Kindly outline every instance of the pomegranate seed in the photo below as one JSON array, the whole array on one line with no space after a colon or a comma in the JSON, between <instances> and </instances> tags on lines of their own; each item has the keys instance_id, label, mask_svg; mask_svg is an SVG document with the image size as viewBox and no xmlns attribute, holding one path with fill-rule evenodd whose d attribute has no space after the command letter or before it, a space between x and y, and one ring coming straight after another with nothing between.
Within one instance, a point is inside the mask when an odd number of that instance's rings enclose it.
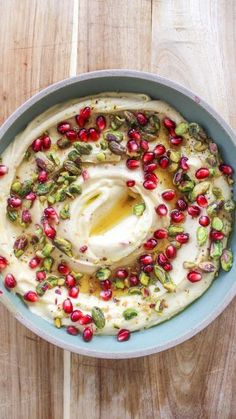
<instances>
[{"instance_id":1,"label":"pomegranate seed","mask_svg":"<svg viewBox=\"0 0 236 419\"><path fill-rule=\"evenodd\" d=\"M42 137L42 149L45 150L49 150L51 146L51 140L49 136L47 135L46 135Z\"/></svg>"},{"instance_id":2,"label":"pomegranate seed","mask_svg":"<svg viewBox=\"0 0 236 419\"><path fill-rule=\"evenodd\" d=\"M167 272L172 270L173 268L171 263L169 262L166 263L162 266L165 271L167 271Z\"/></svg>"},{"instance_id":3,"label":"pomegranate seed","mask_svg":"<svg viewBox=\"0 0 236 419\"><path fill-rule=\"evenodd\" d=\"M61 273L63 275L68 275L70 272L70 268L64 263L60 263L57 268L59 273Z\"/></svg>"},{"instance_id":4,"label":"pomegranate seed","mask_svg":"<svg viewBox=\"0 0 236 419\"><path fill-rule=\"evenodd\" d=\"M200 225L205 227L209 225L210 224L210 220L208 216L201 216L199 219L199 223Z\"/></svg>"},{"instance_id":5,"label":"pomegranate seed","mask_svg":"<svg viewBox=\"0 0 236 419\"><path fill-rule=\"evenodd\" d=\"M66 136L69 141L72 142L76 141L77 139L77 132L74 130L70 130L66 132Z\"/></svg>"},{"instance_id":6,"label":"pomegranate seed","mask_svg":"<svg viewBox=\"0 0 236 419\"><path fill-rule=\"evenodd\" d=\"M157 144L154 149L153 151L155 156L158 157L163 155L166 151L166 149L164 145L162 144Z\"/></svg>"},{"instance_id":7,"label":"pomegranate seed","mask_svg":"<svg viewBox=\"0 0 236 419\"><path fill-rule=\"evenodd\" d=\"M145 177L144 175L145 180L148 180L153 182L157 184L159 180L155 174L153 173L145 173Z\"/></svg>"},{"instance_id":8,"label":"pomegranate seed","mask_svg":"<svg viewBox=\"0 0 236 419\"><path fill-rule=\"evenodd\" d=\"M210 238L214 241L222 240L224 238L224 234L221 232L216 230L212 230L210 233Z\"/></svg>"},{"instance_id":9,"label":"pomegranate seed","mask_svg":"<svg viewBox=\"0 0 236 419\"><path fill-rule=\"evenodd\" d=\"M76 309L77 310L72 311L72 312L70 317L72 322L76 322L80 320L80 319L83 315L81 311Z\"/></svg>"},{"instance_id":10,"label":"pomegranate seed","mask_svg":"<svg viewBox=\"0 0 236 419\"><path fill-rule=\"evenodd\" d=\"M159 229L154 232L154 237L157 239L164 239L168 237L168 233L167 230L163 229Z\"/></svg>"},{"instance_id":11,"label":"pomegranate seed","mask_svg":"<svg viewBox=\"0 0 236 419\"><path fill-rule=\"evenodd\" d=\"M108 280L100 281L101 288L104 290L108 290L111 289L111 285L112 285L111 281L107 279Z\"/></svg>"},{"instance_id":12,"label":"pomegranate seed","mask_svg":"<svg viewBox=\"0 0 236 419\"><path fill-rule=\"evenodd\" d=\"M12 274L8 273L5 277L4 282L5 287L11 289L11 288L15 288L17 284L16 280L14 276Z\"/></svg>"},{"instance_id":13,"label":"pomegranate seed","mask_svg":"<svg viewBox=\"0 0 236 419\"><path fill-rule=\"evenodd\" d=\"M219 169L223 174L228 175L232 175L234 170L233 169L230 165L222 164L219 167Z\"/></svg>"},{"instance_id":14,"label":"pomegranate seed","mask_svg":"<svg viewBox=\"0 0 236 419\"><path fill-rule=\"evenodd\" d=\"M6 258L2 256L0 256L0 272L1 272L5 269L8 264L8 262Z\"/></svg>"},{"instance_id":15,"label":"pomegranate seed","mask_svg":"<svg viewBox=\"0 0 236 419\"><path fill-rule=\"evenodd\" d=\"M63 309L65 313L70 314L72 313L73 309L73 305L70 299L71 298L68 298L64 300L63 305Z\"/></svg>"},{"instance_id":16,"label":"pomegranate seed","mask_svg":"<svg viewBox=\"0 0 236 419\"><path fill-rule=\"evenodd\" d=\"M75 336L78 335L79 332L77 328L71 325L66 327L68 328L66 329L68 334Z\"/></svg>"},{"instance_id":17,"label":"pomegranate seed","mask_svg":"<svg viewBox=\"0 0 236 419\"><path fill-rule=\"evenodd\" d=\"M198 217L201 211L201 210L198 206L194 205L190 206L189 206L187 210L189 215L193 217Z\"/></svg>"},{"instance_id":18,"label":"pomegranate seed","mask_svg":"<svg viewBox=\"0 0 236 419\"><path fill-rule=\"evenodd\" d=\"M81 246L79 250L81 253L85 253L88 249L88 246L84 245L85 246Z\"/></svg>"},{"instance_id":19,"label":"pomegranate seed","mask_svg":"<svg viewBox=\"0 0 236 419\"><path fill-rule=\"evenodd\" d=\"M69 296L72 298L77 298L79 293L79 289L77 287L73 287L69 289Z\"/></svg>"},{"instance_id":20,"label":"pomegranate seed","mask_svg":"<svg viewBox=\"0 0 236 419\"><path fill-rule=\"evenodd\" d=\"M169 164L169 160L167 156L162 156L159 160L159 164L162 169L166 169L167 168Z\"/></svg>"},{"instance_id":21,"label":"pomegranate seed","mask_svg":"<svg viewBox=\"0 0 236 419\"><path fill-rule=\"evenodd\" d=\"M29 267L32 269L34 269L40 265L41 261L42 260L38 257L36 256L32 258L31 259L29 262Z\"/></svg>"},{"instance_id":22,"label":"pomegranate seed","mask_svg":"<svg viewBox=\"0 0 236 419\"><path fill-rule=\"evenodd\" d=\"M111 299L112 295L112 291L110 289L108 290L102 290L100 293L100 297L105 301L107 301Z\"/></svg>"},{"instance_id":23,"label":"pomegranate seed","mask_svg":"<svg viewBox=\"0 0 236 419\"><path fill-rule=\"evenodd\" d=\"M170 137L170 140L171 144L177 146L181 144L183 140L183 138L179 136L175 136L177 137Z\"/></svg>"},{"instance_id":24,"label":"pomegranate seed","mask_svg":"<svg viewBox=\"0 0 236 419\"><path fill-rule=\"evenodd\" d=\"M133 187L135 184L135 180L127 180L126 185L129 187Z\"/></svg>"},{"instance_id":25,"label":"pomegranate seed","mask_svg":"<svg viewBox=\"0 0 236 419\"><path fill-rule=\"evenodd\" d=\"M42 139L40 138L38 138L34 140L32 144L32 148L34 152L38 152L42 150L43 144Z\"/></svg>"},{"instance_id":26,"label":"pomegranate seed","mask_svg":"<svg viewBox=\"0 0 236 419\"><path fill-rule=\"evenodd\" d=\"M151 273L154 269L154 268L153 264L148 264L150 265L146 265L142 268L145 273Z\"/></svg>"},{"instance_id":27,"label":"pomegranate seed","mask_svg":"<svg viewBox=\"0 0 236 419\"><path fill-rule=\"evenodd\" d=\"M163 216L167 215L168 210L165 204L162 204L158 205L155 209L156 213L161 216Z\"/></svg>"},{"instance_id":28,"label":"pomegranate seed","mask_svg":"<svg viewBox=\"0 0 236 419\"><path fill-rule=\"evenodd\" d=\"M163 192L162 194L162 198L167 201L171 201L175 196L175 191L171 189L168 190Z\"/></svg>"},{"instance_id":29,"label":"pomegranate seed","mask_svg":"<svg viewBox=\"0 0 236 419\"><path fill-rule=\"evenodd\" d=\"M157 167L157 163L153 163L155 162L151 163L144 164L144 167L143 165L144 172L152 172L156 170L158 166Z\"/></svg>"},{"instance_id":30,"label":"pomegranate seed","mask_svg":"<svg viewBox=\"0 0 236 419\"><path fill-rule=\"evenodd\" d=\"M139 279L137 275L134 274L130 275L129 280L129 282L131 287L136 286L139 284Z\"/></svg>"},{"instance_id":31,"label":"pomegranate seed","mask_svg":"<svg viewBox=\"0 0 236 419\"><path fill-rule=\"evenodd\" d=\"M93 321L92 317L88 314L85 315L84 315L79 319L79 323L82 325L86 325L92 323Z\"/></svg>"},{"instance_id":32,"label":"pomegranate seed","mask_svg":"<svg viewBox=\"0 0 236 419\"><path fill-rule=\"evenodd\" d=\"M126 279L128 276L128 271L125 269L121 269L123 268L120 269L119 268L116 272L115 276L120 279Z\"/></svg>"},{"instance_id":33,"label":"pomegranate seed","mask_svg":"<svg viewBox=\"0 0 236 419\"><path fill-rule=\"evenodd\" d=\"M198 271L190 271L187 276L187 279L191 282L197 282L201 280L202 278L201 272L200 274Z\"/></svg>"},{"instance_id":34,"label":"pomegranate seed","mask_svg":"<svg viewBox=\"0 0 236 419\"><path fill-rule=\"evenodd\" d=\"M28 209L24 209L22 212L21 218L22 222L27 224L32 222L32 219L30 211Z\"/></svg>"},{"instance_id":35,"label":"pomegranate seed","mask_svg":"<svg viewBox=\"0 0 236 419\"><path fill-rule=\"evenodd\" d=\"M145 152L142 157L142 161L145 163L149 163L153 162L154 158L155 158L155 154L153 152L149 151L150 152Z\"/></svg>"},{"instance_id":36,"label":"pomegranate seed","mask_svg":"<svg viewBox=\"0 0 236 419\"><path fill-rule=\"evenodd\" d=\"M143 183L144 188L148 190L152 190L156 188L157 186L157 182L155 182L151 180L145 180Z\"/></svg>"},{"instance_id":37,"label":"pomegranate seed","mask_svg":"<svg viewBox=\"0 0 236 419\"><path fill-rule=\"evenodd\" d=\"M1 164L0 167L0 177L2 177L8 173L8 169L7 166Z\"/></svg>"},{"instance_id":38,"label":"pomegranate seed","mask_svg":"<svg viewBox=\"0 0 236 419\"><path fill-rule=\"evenodd\" d=\"M87 107L84 108L80 110L80 115L84 120L88 120L91 114L91 108L87 106Z\"/></svg>"},{"instance_id":39,"label":"pomegranate seed","mask_svg":"<svg viewBox=\"0 0 236 419\"><path fill-rule=\"evenodd\" d=\"M33 303L38 301L38 296L36 292L29 290L31 291L26 292L24 295L24 299L29 302L32 302Z\"/></svg>"},{"instance_id":40,"label":"pomegranate seed","mask_svg":"<svg viewBox=\"0 0 236 419\"><path fill-rule=\"evenodd\" d=\"M127 341L130 339L130 331L126 329L123 329L119 330L119 331L117 335L117 338L118 342L122 342Z\"/></svg>"},{"instance_id":41,"label":"pomegranate seed","mask_svg":"<svg viewBox=\"0 0 236 419\"><path fill-rule=\"evenodd\" d=\"M164 118L163 120L163 124L168 130L173 129L175 129L176 125L174 121L168 118Z\"/></svg>"},{"instance_id":42,"label":"pomegranate seed","mask_svg":"<svg viewBox=\"0 0 236 419\"><path fill-rule=\"evenodd\" d=\"M148 118L142 113L138 113L136 117L137 118L137 122L142 126L145 126L147 124L148 120Z\"/></svg>"},{"instance_id":43,"label":"pomegranate seed","mask_svg":"<svg viewBox=\"0 0 236 419\"><path fill-rule=\"evenodd\" d=\"M44 271L38 271L36 274L36 280L40 282L46 279L46 272Z\"/></svg>"},{"instance_id":44,"label":"pomegranate seed","mask_svg":"<svg viewBox=\"0 0 236 419\"><path fill-rule=\"evenodd\" d=\"M189 165L187 164L188 158L184 156L182 157L181 158L179 164L182 169L182 170L187 171L189 169Z\"/></svg>"},{"instance_id":45,"label":"pomegranate seed","mask_svg":"<svg viewBox=\"0 0 236 419\"><path fill-rule=\"evenodd\" d=\"M189 234L187 233L179 233L181 234L177 234L175 238L176 240L177 241L182 244L184 244L188 242L189 238Z\"/></svg>"},{"instance_id":46,"label":"pomegranate seed","mask_svg":"<svg viewBox=\"0 0 236 419\"><path fill-rule=\"evenodd\" d=\"M96 120L96 124L99 130L102 131L106 128L106 120L104 116L101 115L97 117Z\"/></svg>"},{"instance_id":47,"label":"pomegranate seed","mask_svg":"<svg viewBox=\"0 0 236 419\"><path fill-rule=\"evenodd\" d=\"M138 140L138 142L141 138L141 136L140 133L135 129L130 129L128 132L128 137L131 139Z\"/></svg>"},{"instance_id":48,"label":"pomegranate seed","mask_svg":"<svg viewBox=\"0 0 236 419\"><path fill-rule=\"evenodd\" d=\"M64 121L60 123L59 123L57 127L58 132L62 134L64 134L71 129L70 123L69 123L65 121Z\"/></svg>"},{"instance_id":49,"label":"pomegranate seed","mask_svg":"<svg viewBox=\"0 0 236 419\"><path fill-rule=\"evenodd\" d=\"M170 245L167 246L165 250L165 255L166 253L167 258L172 259L176 257L177 251L176 247L175 246L170 244Z\"/></svg>"},{"instance_id":50,"label":"pomegranate seed","mask_svg":"<svg viewBox=\"0 0 236 419\"><path fill-rule=\"evenodd\" d=\"M186 202L183 198L179 198L176 203L177 208L182 211L186 210L188 206Z\"/></svg>"},{"instance_id":51,"label":"pomegranate seed","mask_svg":"<svg viewBox=\"0 0 236 419\"><path fill-rule=\"evenodd\" d=\"M185 217L184 213L179 211L180 210L173 210L170 215L173 222L178 223L180 223L184 221Z\"/></svg>"},{"instance_id":52,"label":"pomegranate seed","mask_svg":"<svg viewBox=\"0 0 236 419\"><path fill-rule=\"evenodd\" d=\"M93 332L91 328L90 327L86 327L83 332L83 340L86 342L88 342L92 340L93 336Z\"/></svg>"},{"instance_id":53,"label":"pomegranate seed","mask_svg":"<svg viewBox=\"0 0 236 419\"><path fill-rule=\"evenodd\" d=\"M89 173L88 170L84 169L86 170L83 170L81 175L82 175L84 181L88 180L90 176L89 177Z\"/></svg>"},{"instance_id":54,"label":"pomegranate seed","mask_svg":"<svg viewBox=\"0 0 236 419\"><path fill-rule=\"evenodd\" d=\"M59 217L54 207L48 207L44 209L44 214L47 219L51 220L55 220L57 224L59 221Z\"/></svg>"},{"instance_id":55,"label":"pomegranate seed","mask_svg":"<svg viewBox=\"0 0 236 419\"><path fill-rule=\"evenodd\" d=\"M13 208L17 208L21 207L22 203L22 200L20 198L14 197L9 197L7 201L9 207Z\"/></svg>"},{"instance_id":56,"label":"pomegranate seed","mask_svg":"<svg viewBox=\"0 0 236 419\"><path fill-rule=\"evenodd\" d=\"M46 223L44 223L43 226L45 235L49 238L52 239L54 239L56 235L56 231L54 227L50 226L50 224Z\"/></svg>"},{"instance_id":57,"label":"pomegranate seed","mask_svg":"<svg viewBox=\"0 0 236 419\"><path fill-rule=\"evenodd\" d=\"M74 276L72 274L68 273L66 276L65 283L68 288L74 287L76 284L76 280ZM68 270L68 267L67 268Z\"/></svg>"},{"instance_id":58,"label":"pomegranate seed","mask_svg":"<svg viewBox=\"0 0 236 419\"><path fill-rule=\"evenodd\" d=\"M136 153L139 149L139 147L138 143L134 140L129 140L127 143L127 148L130 153Z\"/></svg>"},{"instance_id":59,"label":"pomegranate seed","mask_svg":"<svg viewBox=\"0 0 236 419\"><path fill-rule=\"evenodd\" d=\"M85 128L81 128L83 129L80 129L78 133L78 137L80 140L85 142L88 141L88 132Z\"/></svg>"},{"instance_id":60,"label":"pomegranate seed","mask_svg":"<svg viewBox=\"0 0 236 419\"><path fill-rule=\"evenodd\" d=\"M143 245L146 250L151 250L155 248L157 244L157 240L153 239L155 238L151 238L145 242L144 245Z\"/></svg>"},{"instance_id":61,"label":"pomegranate seed","mask_svg":"<svg viewBox=\"0 0 236 419\"><path fill-rule=\"evenodd\" d=\"M161 266L162 266L166 263L168 262L167 258L163 252L162 252L158 254L157 259L157 263Z\"/></svg>"},{"instance_id":62,"label":"pomegranate seed","mask_svg":"<svg viewBox=\"0 0 236 419\"><path fill-rule=\"evenodd\" d=\"M75 117L76 121L80 128L83 128L86 122L86 120L80 115L76 115Z\"/></svg>"},{"instance_id":63,"label":"pomegranate seed","mask_svg":"<svg viewBox=\"0 0 236 419\"><path fill-rule=\"evenodd\" d=\"M37 196L34 192L30 192L25 196L25 200L26 199L30 201L34 202Z\"/></svg>"},{"instance_id":64,"label":"pomegranate seed","mask_svg":"<svg viewBox=\"0 0 236 419\"><path fill-rule=\"evenodd\" d=\"M148 151L149 149L149 145L147 141L145 140L141 140L140 143L140 148L144 151Z\"/></svg>"},{"instance_id":65,"label":"pomegranate seed","mask_svg":"<svg viewBox=\"0 0 236 419\"><path fill-rule=\"evenodd\" d=\"M210 174L209 169L207 168L202 168L198 169L195 173L195 177L199 180L201 180L207 178Z\"/></svg>"},{"instance_id":66,"label":"pomegranate seed","mask_svg":"<svg viewBox=\"0 0 236 419\"><path fill-rule=\"evenodd\" d=\"M38 176L38 179L39 183L45 183L48 179L48 175L46 171L44 170L40 171L40 172Z\"/></svg>"},{"instance_id":67,"label":"pomegranate seed","mask_svg":"<svg viewBox=\"0 0 236 419\"><path fill-rule=\"evenodd\" d=\"M139 259L139 262L143 265L148 265L153 263L153 259L152 255L148 254L144 254L146 255L141 255Z\"/></svg>"},{"instance_id":68,"label":"pomegranate seed","mask_svg":"<svg viewBox=\"0 0 236 419\"><path fill-rule=\"evenodd\" d=\"M98 131L94 128L89 128L88 133L89 139L92 141L97 141L99 139L100 135Z\"/></svg>"},{"instance_id":69,"label":"pomegranate seed","mask_svg":"<svg viewBox=\"0 0 236 419\"><path fill-rule=\"evenodd\" d=\"M202 207L207 207L208 203L208 201L205 195L199 195L196 200L199 206Z\"/></svg>"},{"instance_id":70,"label":"pomegranate seed","mask_svg":"<svg viewBox=\"0 0 236 419\"><path fill-rule=\"evenodd\" d=\"M128 160L127 158L126 165L130 170L134 170L138 168L140 164L138 160L133 159L129 158Z\"/></svg>"}]
</instances>

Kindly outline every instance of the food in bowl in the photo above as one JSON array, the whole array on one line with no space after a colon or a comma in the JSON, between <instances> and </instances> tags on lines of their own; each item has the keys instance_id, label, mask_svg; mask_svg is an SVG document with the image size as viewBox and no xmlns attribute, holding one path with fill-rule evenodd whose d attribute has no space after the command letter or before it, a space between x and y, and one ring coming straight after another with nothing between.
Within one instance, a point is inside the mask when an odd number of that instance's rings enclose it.
<instances>
[{"instance_id":1,"label":"food in bowl","mask_svg":"<svg viewBox=\"0 0 236 419\"><path fill-rule=\"evenodd\" d=\"M5 286L10 291L17 293L33 312L59 327L65 327L68 333L75 335L81 332L85 341L90 341L94 333L116 335L119 342L129 339L130 332L150 327L169 319L202 295L218 274L220 267L229 272L233 262L232 252L227 247L233 219L234 202L232 197L233 169L223 161L214 142L197 122L188 122L171 106L142 94L120 93L105 93L101 95L74 100L55 106L33 120L3 153L0 168L0 210L1 214L0 265Z\"/></svg>"}]
</instances>

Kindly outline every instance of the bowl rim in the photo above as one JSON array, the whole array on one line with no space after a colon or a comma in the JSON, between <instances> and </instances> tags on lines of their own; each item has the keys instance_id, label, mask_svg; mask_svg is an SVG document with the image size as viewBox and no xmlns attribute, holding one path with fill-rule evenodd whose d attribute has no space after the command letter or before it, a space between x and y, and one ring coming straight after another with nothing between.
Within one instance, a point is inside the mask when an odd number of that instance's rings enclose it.
<instances>
[{"instance_id":1,"label":"bowl rim","mask_svg":"<svg viewBox=\"0 0 236 419\"><path fill-rule=\"evenodd\" d=\"M49 94L60 89L78 82L99 78L116 77L128 77L146 80L158 83L173 89L186 96L197 103L215 119L227 133L236 148L236 135L233 130L220 114L216 111L203 99L191 90L172 80L153 73L141 71L125 69L104 69L85 73L64 79L52 84L41 90L28 99L13 112L5 121L0 128L0 138L4 135L13 123L25 112L32 106ZM236 281L222 301L221 305L206 317L203 321L184 333L179 337L173 339L167 343L150 346L145 349L139 349L123 350L122 352L110 351L109 353L90 348L89 346L85 349L75 344L64 342L58 337L52 337L46 332L30 321L20 312L15 311L11 302L2 295L1 300L3 303L19 322L45 340L63 349L82 355L99 358L116 359L123 359L134 358L161 352L178 345L191 338L206 327L218 317L235 297L236 293Z\"/></svg>"}]
</instances>

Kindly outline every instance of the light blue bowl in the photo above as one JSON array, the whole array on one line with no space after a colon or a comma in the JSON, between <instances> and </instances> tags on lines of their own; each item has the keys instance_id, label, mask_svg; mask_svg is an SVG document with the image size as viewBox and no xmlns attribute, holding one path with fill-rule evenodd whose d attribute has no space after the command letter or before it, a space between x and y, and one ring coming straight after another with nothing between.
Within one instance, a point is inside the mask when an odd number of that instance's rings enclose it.
<instances>
[{"instance_id":1,"label":"light blue bowl","mask_svg":"<svg viewBox=\"0 0 236 419\"><path fill-rule=\"evenodd\" d=\"M33 97L16 110L12 116L3 124L0 130L0 154L19 132L23 130L31 120L53 105L70 99L107 91L121 91L145 93L156 99L162 99L180 111L187 120L198 122L205 128L210 136L217 142L226 161L233 166L236 159L236 138L234 133L224 120L211 107L189 90L175 83L152 74L140 72L123 70L111 70L88 73L59 82L45 89ZM58 329L41 318L31 313L18 297L6 291L0 280L0 287L3 292L1 300L19 321L38 335L52 343L70 351L90 356L105 358L130 358L155 353L174 346L190 338L209 324L222 312L236 294L236 268L235 264L229 274L222 272L205 294L185 310L170 320L151 329L133 333L130 340L119 344L114 336L95 336L90 343L85 343L80 336L75 337L68 335L64 329ZM236 241L232 239L232 249L236 254Z\"/></svg>"}]
</instances>

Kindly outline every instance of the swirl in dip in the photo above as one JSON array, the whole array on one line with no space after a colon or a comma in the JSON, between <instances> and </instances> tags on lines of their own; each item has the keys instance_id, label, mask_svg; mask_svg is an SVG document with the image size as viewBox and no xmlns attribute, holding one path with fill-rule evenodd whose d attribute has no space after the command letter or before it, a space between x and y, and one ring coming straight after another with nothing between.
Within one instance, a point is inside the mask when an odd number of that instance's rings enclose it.
<instances>
[{"instance_id":1,"label":"swirl in dip","mask_svg":"<svg viewBox=\"0 0 236 419\"><path fill-rule=\"evenodd\" d=\"M33 312L60 327L65 326L70 334L82 333L85 341L90 341L94 333L116 334L119 341L128 340L130 332L155 325L175 315L203 293L208 288L221 267L227 271L231 268L233 259L232 252L226 248L232 224L233 201L231 187L233 169L221 160L216 144L210 139L204 129L194 122L189 123L175 110L165 103L140 94L105 94L72 101L53 107L30 123L27 127L3 153L0 168L0 221L1 225L0 248L0 266L6 288L18 294Z\"/></svg>"}]
</instances>

